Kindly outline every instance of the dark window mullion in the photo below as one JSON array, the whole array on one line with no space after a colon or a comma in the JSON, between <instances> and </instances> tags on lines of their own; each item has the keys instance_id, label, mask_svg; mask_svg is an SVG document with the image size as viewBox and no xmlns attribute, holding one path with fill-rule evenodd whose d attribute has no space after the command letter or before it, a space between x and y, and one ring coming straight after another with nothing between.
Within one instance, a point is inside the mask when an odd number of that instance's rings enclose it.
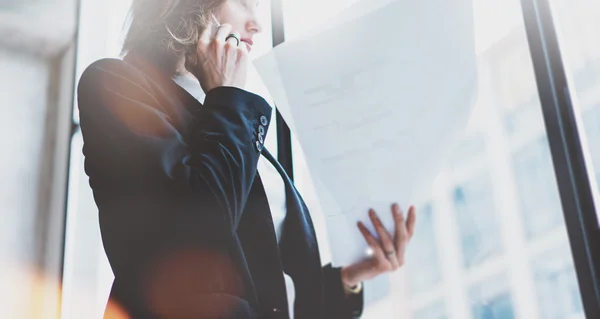
<instances>
[{"instance_id":1,"label":"dark window mullion","mask_svg":"<svg viewBox=\"0 0 600 319\"><path fill-rule=\"evenodd\" d=\"M576 120L565 70L550 5L549 0L521 0L527 35L532 59L548 138L570 243L586 315L587 318L600 318L600 297L597 273L600 262L598 223L592 191Z\"/></svg>"},{"instance_id":2,"label":"dark window mullion","mask_svg":"<svg viewBox=\"0 0 600 319\"><path fill-rule=\"evenodd\" d=\"M278 160L291 179L294 180L293 171L292 143L291 136L291 132L288 126L285 122L279 110L276 110L277 138L278 136L278 152L277 156ZM277 46L285 41L285 36L283 12L283 0L271 0L271 11L272 33L273 47Z\"/></svg>"}]
</instances>

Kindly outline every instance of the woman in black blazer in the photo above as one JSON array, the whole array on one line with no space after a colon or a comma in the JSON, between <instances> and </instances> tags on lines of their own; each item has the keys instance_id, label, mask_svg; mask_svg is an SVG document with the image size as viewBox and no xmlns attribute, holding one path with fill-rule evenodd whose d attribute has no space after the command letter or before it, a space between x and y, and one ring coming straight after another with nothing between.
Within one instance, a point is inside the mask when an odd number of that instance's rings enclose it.
<instances>
[{"instance_id":1,"label":"woman in black blazer","mask_svg":"<svg viewBox=\"0 0 600 319\"><path fill-rule=\"evenodd\" d=\"M84 143L85 166L98 208L103 244L115 277L109 301L133 318L357 318L362 313L363 301L362 281L403 266L406 247L414 231L415 215L411 207L406 221L396 204L391 208L396 220L396 232L388 235L374 211L369 212L378 234L378 240L361 224L357 225L374 253L363 261L342 268L322 267L313 226L307 207L285 172L263 145L271 120L272 107L262 98L244 90L253 35L261 31L255 12L256 0L133 0L131 23L125 42L123 59L103 59L90 65L82 76L78 88L78 99ZM257 170L261 156L279 175L287 199L280 222L273 224L274 207ZM183 76L195 80L191 86L176 80ZM207 92L203 105L194 93ZM293 312L287 304L293 299ZM284 274L292 279L286 283Z\"/></svg>"}]
</instances>

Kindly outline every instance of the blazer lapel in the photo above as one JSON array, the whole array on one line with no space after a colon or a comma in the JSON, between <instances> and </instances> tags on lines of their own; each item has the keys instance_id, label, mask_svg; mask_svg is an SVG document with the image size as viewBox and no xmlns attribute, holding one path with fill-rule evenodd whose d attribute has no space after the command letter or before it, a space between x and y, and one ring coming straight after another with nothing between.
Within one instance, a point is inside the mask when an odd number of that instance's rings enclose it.
<instances>
[{"instance_id":1,"label":"blazer lapel","mask_svg":"<svg viewBox=\"0 0 600 319\"><path fill-rule=\"evenodd\" d=\"M296 290L295 309L295 318L316 318L322 314L322 302L323 298L322 283L322 269L315 231L307 206L283 168L265 147L261 154L274 165L284 180L286 191L286 203L287 211L279 246L283 269L293 279Z\"/></svg>"}]
</instances>

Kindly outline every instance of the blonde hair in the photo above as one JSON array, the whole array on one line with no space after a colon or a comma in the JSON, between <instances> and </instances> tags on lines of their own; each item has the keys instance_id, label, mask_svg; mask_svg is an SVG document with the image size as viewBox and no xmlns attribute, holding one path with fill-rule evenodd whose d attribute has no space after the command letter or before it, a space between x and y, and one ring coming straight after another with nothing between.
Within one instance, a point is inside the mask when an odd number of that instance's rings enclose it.
<instances>
[{"instance_id":1,"label":"blonde hair","mask_svg":"<svg viewBox=\"0 0 600 319\"><path fill-rule=\"evenodd\" d=\"M215 12L226 0L133 0L128 19L129 24L121 54L132 52L143 54L170 72L176 72L178 62L189 53L190 59L195 57L196 48L201 32L210 21L210 14ZM188 61L193 63L196 61Z\"/></svg>"}]
</instances>

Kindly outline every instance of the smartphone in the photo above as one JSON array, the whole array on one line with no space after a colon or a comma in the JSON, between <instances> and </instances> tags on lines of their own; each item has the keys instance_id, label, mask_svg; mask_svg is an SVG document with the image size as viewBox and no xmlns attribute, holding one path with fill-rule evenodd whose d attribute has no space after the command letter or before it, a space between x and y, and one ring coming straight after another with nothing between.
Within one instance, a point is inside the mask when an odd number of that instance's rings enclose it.
<instances>
[{"instance_id":1,"label":"smartphone","mask_svg":"<svg viewBox=\"0 0 600 319\"><path fill-rule=\"evenodd\" d=\"M218 20L212 12L211 14L212 18L215 23L217 26L218 27L222 26L221 25Z\"/></svg>"}]
</instances>

